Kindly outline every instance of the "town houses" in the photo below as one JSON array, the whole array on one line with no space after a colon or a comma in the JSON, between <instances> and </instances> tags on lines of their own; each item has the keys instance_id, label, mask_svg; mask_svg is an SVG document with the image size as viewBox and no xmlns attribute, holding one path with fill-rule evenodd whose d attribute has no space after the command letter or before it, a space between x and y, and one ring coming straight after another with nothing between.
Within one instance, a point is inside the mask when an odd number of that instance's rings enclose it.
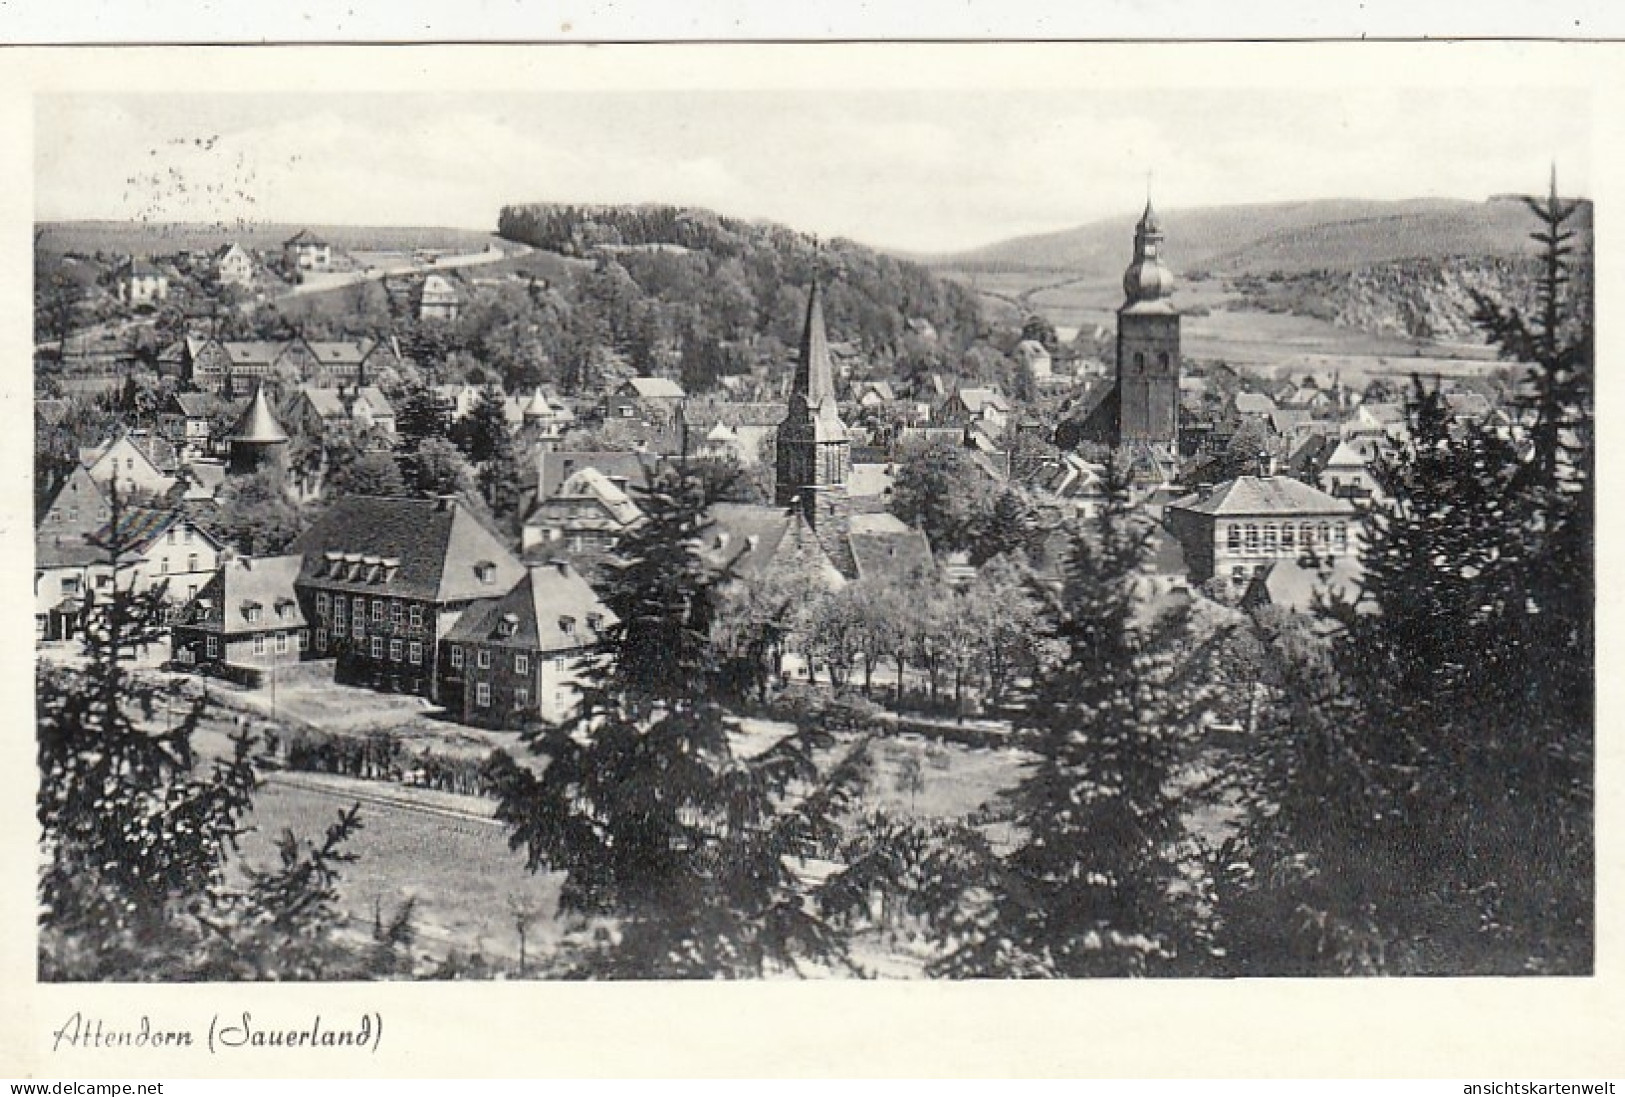
<instances>
[{"instance_id":1,"label":"town houses","mask_svg":"<svg viewBox=\"0 0 1625 1097\"><path fill-rule=\"evenodd\" d=\"M798 301L799 345L763 363L737 347L740 368L691 393L677 372L607 372L594 392L526 376L507 385L487 373L437 375L436 342L496 287L545 301L544 285L433 274L407 280L408 298L390 306L417 330L322 331L245 340L194 329L162 346L154 361L168 387L146 417L125 416L62 471L40 504L36 526L35 632L46 643L78 636L97 598L112 590L165 588L173 665L253 687L297 667L329 675L335 688L417 694L460 722L499 729L566 717L581 669L599 656L616 620L593 586L620 543L647 519L641 490L658 471L691 463L752 487L713 504L695 550L737 592L792 584L811 593L909 584L935 574L962 588L978 568L895 513L897 488L917 454L946 446L967 478L946 490L1005 498L1008 513L1088 522L1104 507L1112 465L1126 472L1131 503L1157 523L1145 589L1159 598L1212 596L1234 604L1306 607L1322 585L1357 586L1365 509L1381 499L1376 463L1406 443L1405 409L1389 390L1364 392L1323 370L1270 378L1186 357L1162 219L1148 201L1132 232L1115 331L1081 331L1072 342L1036 339L1041 323L1008 342L1004 374L971 377L869 361L857 342L830 338L827 276L815 266ZM509 454L512 500L500 517L487 500L491 463L432 488L384 474L385 492L357 491L334 469L343 461L417 475L426 415L456 444ZM215 282L248 288L279 263L230 244L206 255ZM332 245L305 230L282 245L281 269L311 274L336 269ZM1460 420L1491 421L1497 409L1481 390L1451 382L1447 407ZM298 526L260 555L232 539L240 529L277 531L276 520ZM286 499L257 486L248 515L223 518L248 483L287 483ZM1031 541L1037 575L1058 582L1052 536ZM937 325L911 319L901 327L920 346L941 343ZM68 400L39 401L60 423ZM116 561L101 547L112 537L123 546Z\"/></svg>"}]
</instances>

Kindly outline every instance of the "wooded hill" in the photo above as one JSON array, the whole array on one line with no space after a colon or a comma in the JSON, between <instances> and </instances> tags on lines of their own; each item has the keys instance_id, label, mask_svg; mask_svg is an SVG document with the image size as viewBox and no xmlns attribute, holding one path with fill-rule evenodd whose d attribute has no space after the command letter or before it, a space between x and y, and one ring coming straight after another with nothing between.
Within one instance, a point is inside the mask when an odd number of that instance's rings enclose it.
<instances>
[{"instance_id":1,"label":"wooded hill","mask_svg":"<svg viewBox=\"0 0 1625 1097\"><path fill-rule=\"evenodd\" d=\"M1351 270L1407 260L1530 255L1526 210L1517 200L1497 198L1482 202L1443 199L1383 200L1327 200L1158 211L1166 234L1165 259L1178 275L1201 271L1231 275ZM1051 271L1071 273L1080 278L1117 276L1126 262L1138 213L1130 213L1059 232L1017 238L962 253L921 258L934 269L986 272ZM1576 217L1576 229L1590 231L1589 206Z\"/></svg>"}]
</instances>

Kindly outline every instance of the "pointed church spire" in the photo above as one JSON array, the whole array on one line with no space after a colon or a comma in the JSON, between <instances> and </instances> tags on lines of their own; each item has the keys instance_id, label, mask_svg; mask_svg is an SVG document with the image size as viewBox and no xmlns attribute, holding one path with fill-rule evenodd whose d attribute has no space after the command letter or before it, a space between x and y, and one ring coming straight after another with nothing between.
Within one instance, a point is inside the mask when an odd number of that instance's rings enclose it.
<instances>
[{"instance_id":1,"label":"pointed church spire","mask_svg":"<svg viewBox=\"0 0 1625 1097\"><path fill-rule=\"evenodd\" d=\"M801 396L810 410L821 411L826 405L833 411L836 405L833 375L821 302L822 292L816 272L810 290L800 350L800 357L791 397Z\"/></svg>"}]
</instances>

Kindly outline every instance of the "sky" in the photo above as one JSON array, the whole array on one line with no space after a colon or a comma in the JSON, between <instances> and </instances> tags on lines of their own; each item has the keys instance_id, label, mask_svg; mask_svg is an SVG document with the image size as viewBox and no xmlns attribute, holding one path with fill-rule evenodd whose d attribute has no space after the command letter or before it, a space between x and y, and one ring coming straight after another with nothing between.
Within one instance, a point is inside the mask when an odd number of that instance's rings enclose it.
<instances>
[{"instance_id":1,"label":"sky","mask_svg":"<svg viewBox=\"0 0 1625 1097\"><path fill-rule=\"evenodd\" d=\"M1162 209L1327 198L1484 197L1543 190L1549 165L1557 162L1566 194L1587 194L1593 136L1589 97L1559 88L1460 91L1395 87L1331 93L1267 90L827 91L557 92L529 94L49 94L36 100L35 209L39 220L90 218L432 226L492 229L502 205L527 201L650 202L705 206L725 215L776 220L803 231L917 253L949 252L1136 212L1150 187Z\"/></svg>"}]
</instances>

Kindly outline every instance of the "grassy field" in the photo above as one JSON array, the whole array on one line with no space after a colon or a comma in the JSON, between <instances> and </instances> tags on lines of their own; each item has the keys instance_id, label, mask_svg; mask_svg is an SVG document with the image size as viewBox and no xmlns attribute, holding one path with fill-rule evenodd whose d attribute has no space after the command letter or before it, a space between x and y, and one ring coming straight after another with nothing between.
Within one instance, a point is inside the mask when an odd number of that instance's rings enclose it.
<instances>
[{"instance_id":1,"label":"grassy field","mask_svg":"<svg viewBox=\"0 0 1625 1097\"><path fill-rule=\"evenodd\" d=\"M1340 372L1347 383L1360 384L1374 376L1403 377L1415 372L1444 376L1483 376L1499 367L1490 348L1478 345L1442 344L1368 332L1309 317L1244 309L1223 278L1196 282L1180 282L1173 301L1187 313L1182 323L1182 346L1188 359L1218 360L1265 375ZM996 305L1020 300L1024 310L1037 311L1057 326L1089 330L1099 326L1113 331L1124 291L1116 278L1090 278L1067 281L1053 272L982 274L943 272L994 297Z\"/></svg>"},{"instance_id":2,"label":"grassy field","mask_svg":"<svg viewBox=\"0 0 1625 1097\"><path fill-rule=\"evenodd\" d=\"M376 904L387 918L404 900L415 897L420 949L439 958L454 949L466 955L479 951L489 958L518 959L518 940L509 904L513 896L543 913L528 930L530 956L538 955L558 936L556 912L560 878L557 874L530 874L521 854L509 851L505 829L493 822L447 818L368 801L361 808L362 829L349 843L358 860L344 867L340 887L340 909L363 927L371 927ZM367 789L366 783L330 781L325 788L286 785L273 780L258 792L251 824L257 829L243 842L243 856L250 864L274 864L274 840L285 828L302 838L315 838ZM479 801L470 801L473 807L489 809Z\"/></svg>"}]
</instances>

